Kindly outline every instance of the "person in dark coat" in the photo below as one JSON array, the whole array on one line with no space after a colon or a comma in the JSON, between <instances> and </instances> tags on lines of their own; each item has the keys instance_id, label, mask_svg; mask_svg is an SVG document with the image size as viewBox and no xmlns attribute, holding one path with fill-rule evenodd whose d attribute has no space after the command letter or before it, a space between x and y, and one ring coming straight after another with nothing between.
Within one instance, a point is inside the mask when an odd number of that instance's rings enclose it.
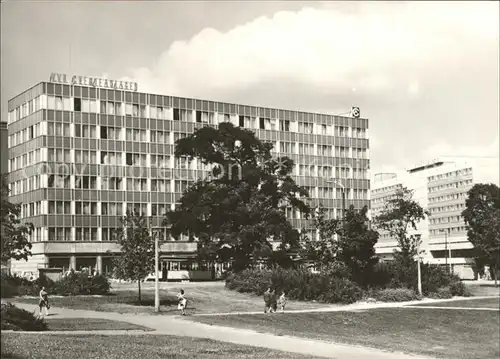
<instances>
[{"instance_id":1,"label":"person in dark coat","mask_svg":"<svg viewBox=\"0 0 500 359\"><path fill-rule=\"evenodd\" d=\"M273 289L270 294L270 312L275 313L277 310L277 295L275 289Z\"/></svg>"},{"instance_id":2,"label":"person in dark coat","mask_svg":"<svg viewBox=\"0 0 500 359\"><path fill-rule=\"evenodd\" d=\"M268 313L269 310L270 312L271 306L271 288L269 288L264 292L263 297L265 305L264 312L264 313Z\"/></svg>"}]
</instances>

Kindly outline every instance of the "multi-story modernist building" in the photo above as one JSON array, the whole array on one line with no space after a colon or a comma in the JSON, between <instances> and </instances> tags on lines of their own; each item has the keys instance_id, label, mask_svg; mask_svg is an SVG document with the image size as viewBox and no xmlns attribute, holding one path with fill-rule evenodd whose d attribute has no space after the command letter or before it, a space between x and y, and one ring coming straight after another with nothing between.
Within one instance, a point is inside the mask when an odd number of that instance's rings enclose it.
<instances>
[{"instance_id":1,"label":"multi-story modernist building","mask_svg":"<svg viewBox=\"0 0 500 359\"><path fill-rule=\"evenodd\" d=\"M7 122L1 121L0 122L0 174L7 174L8 172L8 135Z\"/></svg>"},{"instance_id":2,"label":"multi-story modernist building","mask_svg":"<svg viewBox=\"0 0 500 359\"><path fill-rule=\"evenodd\" d=\"M11 265L14 272L36 271L40 267L54 267L71 268L92 267L103 273L111 271L111 255L118 254L120 249L113 240L112 231L119 226L119 218L129 210L135 209L152 218L152 227L162 234L161 222L166 211L175 207L183 193L193 181L207 174L208 169L196 160L191 162L173 155L175 141L203 126L215 126L224 121L253 130L259 138L274 143L274 153L289 156L296 164L294 174L296 181L309 189L312 205L323 204L333 217L342 215L341 188L336 187L333 177L346 188L347 204L359 207L369 205L368 144L368 119L232 104L135 92L132 85L105 80L82 78L66 82L62 76L52 76L50 82L41 82L8 102L9 157L11 200L22 204L24 219L34 224L32 256L28 262L16 261ZM161 251L162 267L171 273L182 270L198 270L200 264L192 261L197 245L185 240L174 241L163 233ZM298 228L311 228L309 222L293 211L287 211L288 218Z\"/></svg>"},{"instance_id":3,"label":"multi-story modernist building","mask_svg":"<svg viewBox=\"0 0 500 359\"><path fill-rule=\"evenodd\" d=\"M473 245L468 241L465 224L461 213L464 209L468 191L475 183L488 182L489 179L485 177L480 169L469 161L451 161L444 159L438 159L411 169L402 175L390 174L377 174L373 182L371 192L372 216L377 216L384 208L388 200L393 197L398 189L405 187L414 191L413 197L425 210L429 211L429 216L419 223L416 231L411 231L411 234L420 234L422 242L421 247L425 254L423 259L430 263L450 266L454 272L465 279L474 279L474 273L472 269L473 257L472 253ZM380 257L384 259L391 259L393 251L397 248L397 240L382 230L376 249Z\"/></svg>"}]
</instances>

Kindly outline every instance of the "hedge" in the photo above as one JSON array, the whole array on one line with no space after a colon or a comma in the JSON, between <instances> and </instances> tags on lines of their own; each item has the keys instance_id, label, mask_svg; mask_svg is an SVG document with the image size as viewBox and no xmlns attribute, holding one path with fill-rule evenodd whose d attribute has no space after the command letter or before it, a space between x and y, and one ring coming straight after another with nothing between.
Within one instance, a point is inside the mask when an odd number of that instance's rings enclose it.
<instances>
[{"instance_id":1,"label":"hedge","mask_svg":"<svg viewBox=\"0 0 500 359\"><path fill-rule=\"evenodd\" d=\"M90 276L85 273L71 273L55 282L45 277L41 277L33 282L21 277L14 276L2 275L1 280L1 294L2 298L11 298L17 296L22 296L26 295L33 296L38 296L42 287L45 287L49 294L66 296L77 295L100 295L109 293L110 287L110 283L108 279L102 275Z\"/></svg>"},{"instance_id":2,"label":"hedge","mask_svg":"<svg viewBox=\"0 0 500 359\"><path fill-rule=\"evenodd\" d=\"M226 280L226 288L244 293L252 293L258 295L262 295L270 286L278 293L285 292L290 299L310 301L314 300L326 303L352 303L361 299L363 293L360 287L349 279L329 274L315 274L306 269L284 269L280 267L270 269L248 269L238 273L230 274Z\"/></svg>"}]
</instances>

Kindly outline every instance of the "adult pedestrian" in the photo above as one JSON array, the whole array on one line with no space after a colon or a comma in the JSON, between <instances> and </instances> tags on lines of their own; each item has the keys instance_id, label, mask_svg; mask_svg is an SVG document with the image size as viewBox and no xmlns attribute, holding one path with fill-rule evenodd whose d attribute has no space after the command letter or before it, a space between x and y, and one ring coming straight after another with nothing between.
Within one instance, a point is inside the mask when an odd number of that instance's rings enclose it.
<instances>
[{"instance_id":1,"label":"adult pedestrian","mask_svg":"<svg viewBox=\"0 0 500 359\"><path fill-rule=\"evenodd\" d=\"M275 289L272 289L270 295L270 305L271 309L270 312L275 313L277 310L277 294Z\"/></svg>"},{"instance_id":2,"label":"adult pedestrian","mask_svg":"<svg viewBox=\"0 0 500 359\"><path fill-rule=\"evenodd\" d=\"M271 288L269 288L264 292L263 297L265 306L264 311L264 313L268 313L269 310L270 312L271 306Z\"/></svg>"},{"instance_id":3,"label":"adult pedestrian","mask_svg":"<svg viewBox=\"0 0 500 359\"><path fill-rule=\"evenodd\" d=\"M42 316L43 316L42 310L45 308L45 312L47 316L49 316L49 312L50 306L48 297L48 293L46 292L45 287L42 287L42 288L39 293L39 315Z\"/></svg>"}]
</instances>

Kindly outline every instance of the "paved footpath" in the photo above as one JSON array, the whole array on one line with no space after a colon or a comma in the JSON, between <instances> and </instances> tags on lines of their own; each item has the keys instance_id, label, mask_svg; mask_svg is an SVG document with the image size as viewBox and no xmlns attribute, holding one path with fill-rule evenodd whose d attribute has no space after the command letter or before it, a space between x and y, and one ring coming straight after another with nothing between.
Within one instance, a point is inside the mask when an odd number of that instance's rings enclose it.
<instances>
[{"instance_id":1,"label":"paved footpath","mask_svg":"<svg viewBox=\"0 0 500 359\"><path fill-rule=\"evenodd\" d=\"M155 331L133 331L111 330L95 331L35 332L42 335L60 334L69 335L168 335L202 338L242 345L246 345L327 358L348 359L429 359L428 357L417 356L396 352L390 352L370 348L288 336L279 336L268 333L260 333L256 331L204 324L186 320L179 316L144 314L125 314L109 312L101 312L60 308L53 308L51 311L55 318L98 318L126 322L147 327ZM361 303L342 307L289 311L302 313L307 312L319 312L352 311L382 308L412 306L418 303L432 302L434 303L452 301L452 300L429 300L400 303ZM263 314L262 312L231 313L199 314L196 316L211 315L228 315ZM35 305L23 303L13 303L19 307L31 311L35 311ZM464 298L470 300L485 298L492 298L491 297L480 297ZM454 300L465 300L462 297ZM427 307L417 307L423 309ZM470 308L461 308L465 310Z\"/></svg>"},{"instance_id":2,"label":"paved footpath","mask_svg":"<svg viewBox=\"0 0 500 359\"><path fill-rule=\"evenodd\" d=\"M289 336L279 336L267 333L259 333L255 331L203 324L185 320L181 317L168 315L124 314L108 312L100 312L62 308L52 308L53 318L98 318L126 322L147 327L155 331L75 331L53 332L34 332L41 335L61 334L66 335L163 335L183 336L208 339L242 345L246 345L320 357L340 359L431 359L427 357L410 355L402 353L385 351L363 347L307 339ZM33 312L35 306L31 304L19 303L13 303L19 307Z\"/></svg>"}]
</instances>

